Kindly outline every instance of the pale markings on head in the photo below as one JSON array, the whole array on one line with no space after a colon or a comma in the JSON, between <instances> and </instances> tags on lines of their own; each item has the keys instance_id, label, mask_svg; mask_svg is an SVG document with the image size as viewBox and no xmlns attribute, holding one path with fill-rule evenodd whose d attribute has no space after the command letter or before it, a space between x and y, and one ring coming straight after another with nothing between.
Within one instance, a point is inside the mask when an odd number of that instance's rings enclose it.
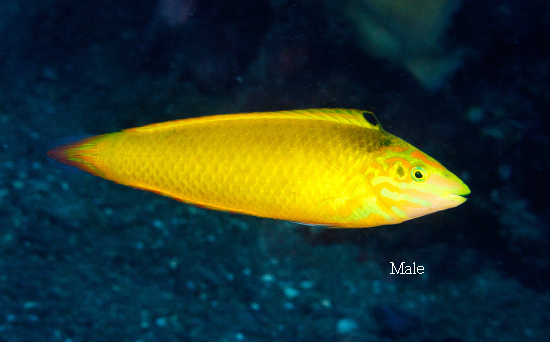
<instances>
[{"instance_id":1,"label":"pale markings on head","mask_svg":"<svg viewBox=\"0 0 550 342\"><path fill-rule=\"evenodd\" d=\"M427 207L431 206L431 203L428 201L418 197L408 196L410 195L405 194L401 193L403 194L399 194L399 200L409 201L409 202L421 205L422 206Z\"/></svg>"},{"instance_id":2,"label":"pale markings on head","mask_svg":"<svg viewBox=\"0 0 550 342\"><path fill-rule=\"evenodd\" d=\"M381 189L380 194L380 195L385 197L394 201L399 201L399 194L396 192L392 192L386 188L385 187Z\"/></svg>"},{"instance_id":3,"label":"pale markings on head","mask_svg":"<svg viewBox=\"0 0 550 342\"><path fill-rule=\"evenodd\" d=\"M397 217L402 218L407 218L407 214L403 211L395 206L392 206L390 209L395 213Z\"/></svg>"}]
</instances>

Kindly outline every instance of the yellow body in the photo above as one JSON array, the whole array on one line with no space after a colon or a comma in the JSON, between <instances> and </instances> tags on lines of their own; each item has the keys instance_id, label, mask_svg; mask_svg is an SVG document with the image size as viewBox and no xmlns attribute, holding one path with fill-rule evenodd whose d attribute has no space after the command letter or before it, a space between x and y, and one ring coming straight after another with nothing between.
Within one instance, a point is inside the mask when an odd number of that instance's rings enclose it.
<instances>
[{"instance_id":1,"label":"yellow body","mask_svg":"<svg viewBox=\"0 0 550 342\"><path fill-rule=\"evenodd\" d=\"M104 178L126 185L162 194L181 201L210 208L272 218L337 227L367 227L396 223L432 212L456 206L466 200L458 195L469 194L469 189L454 175L434 160L402 140L386 132L377 124L370 124L363 115L373 115L368 112L340 109L317 109L282 112L221 115L161 123L93 137L52 149L48 154L52 158ZM414 180L413 168L419 167L427 173L422 181Z\"/></svg>"}]
</instances>

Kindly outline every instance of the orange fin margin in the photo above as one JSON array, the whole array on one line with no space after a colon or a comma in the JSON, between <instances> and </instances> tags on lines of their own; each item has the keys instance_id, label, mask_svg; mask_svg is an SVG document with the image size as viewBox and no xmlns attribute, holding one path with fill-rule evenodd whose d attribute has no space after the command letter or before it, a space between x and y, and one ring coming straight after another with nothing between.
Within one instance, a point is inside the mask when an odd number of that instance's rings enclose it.
<instances>
[{"instance_id":1,"label":"orange fin margin","mask_svg":"<svg viewBox=\"0 0 550 342\"><path fill-rule=\"evenodd\" d=\"M322 108L320 109L314 109L296 110L273 112L259 112L232 114L225 114L183 119L172 121L151 124L144 126L126 129L123 131L142 132L147 132L166 129L170 129L184 125L190 125L202 122L214 122L238 120L267 119L286 119L330 121L364 127L369 129L382 130L378 120L372 112L353 109L334 108L332 109Z\"/></svg>"},{"instance_id":2,"label":"orange fin margin","mask_svg":"<svg viewBox=\"0 0 550 342\"><path fill-rule=\"evenodd\" d=\"M104 177L103 173L98 170L94 165L93 161L97 143L100 141L102 136L93 136L77 140L73 138L66 138L63 144L53 147L47 152L47 156L54 161L76 168L100 177Z\"/></svg>"}]
</instances>

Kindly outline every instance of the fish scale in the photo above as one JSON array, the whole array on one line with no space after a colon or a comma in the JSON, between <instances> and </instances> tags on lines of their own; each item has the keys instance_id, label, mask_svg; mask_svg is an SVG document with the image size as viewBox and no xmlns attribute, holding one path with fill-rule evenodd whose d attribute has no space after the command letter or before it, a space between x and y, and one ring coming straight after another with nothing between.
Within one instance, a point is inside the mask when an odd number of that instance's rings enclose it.
<instances>
[{"instance_id":1,"label":"fish scale","mask_svg":"<svg viewBox=\"0 0 550 342\"><path fill-rule=\"evenodd\" d=\"M418 149L367 121L363 115L373 115L369 112L341 109L317 109L295 111L221 115L161 123L88 138L52 149L48 154L51 158L121 184L162 194L184 202L215 209L312 224L318 224L336 227L365 227L397 223L420 215L416 204L411 202L427 203L422 197L431 199L424 214L458 205L466 200L461 196L469 192L466 185L432 158L422 153L424 160L412 156ZM397 164L421 167L427 178L421 182L411 179L411 173L394 172ZM443 188L436 182L429 181L441 176L447 180ZM414 207L410 218L406 215L407 205ZM403 203L394 191L403 192Z\"/></svg>"}]
</instances>

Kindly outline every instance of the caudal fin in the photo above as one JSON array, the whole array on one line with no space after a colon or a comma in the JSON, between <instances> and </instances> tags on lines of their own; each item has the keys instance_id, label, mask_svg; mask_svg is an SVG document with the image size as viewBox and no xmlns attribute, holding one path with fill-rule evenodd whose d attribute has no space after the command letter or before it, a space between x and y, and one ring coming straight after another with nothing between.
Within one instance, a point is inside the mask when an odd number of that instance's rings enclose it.
<instances>
[{"instance_id":1,"label":"caudal fin","mask_svg":"<svg viewBox=\"0 0 550 342\"><path fill-rule=\"evenodd\" d=\"M58 145L52 148L47 152L47 156L54 161L72 167L79 169L97 176L103 177L103 173L96 168L97 160L97 146L100 141L102 136L91 136L81 137L70 137L64 138L58 141Z\"/></svg>"}]
</instances>

